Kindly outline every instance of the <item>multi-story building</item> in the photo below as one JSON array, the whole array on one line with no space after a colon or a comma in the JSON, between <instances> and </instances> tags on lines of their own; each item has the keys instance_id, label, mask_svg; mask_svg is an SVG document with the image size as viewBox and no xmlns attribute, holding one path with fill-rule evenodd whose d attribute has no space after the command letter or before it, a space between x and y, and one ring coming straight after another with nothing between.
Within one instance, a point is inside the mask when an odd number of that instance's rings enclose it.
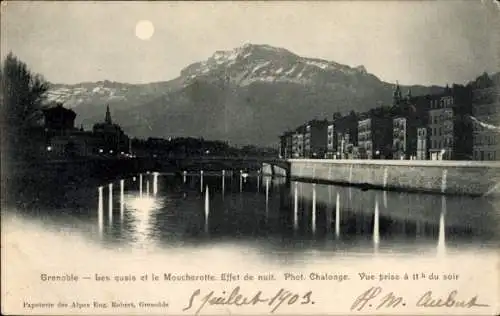
<instances>
[{"instance_id":1,"label":"multi-story building","mask_svg":"<svg viewBox=\"0 0 500 316\"><path fill-rule=\"evenodd\" d=\"M335 130L335 126L333 121L328 123L327 132L327 151L325 157L330 159L334 158L338 158L337 155L337 134Z\"/></svg>"},{"instance_id":2,"label":"multi-story building","mask_svg":"<svg viewBox=\"0 0 500 316\"><path fill-rule=\"evenodd\" d=\"M454 159L455 154L454 147L454 126L455 122L454 103L454 97L450 95L445 95L434 98L430 100L429 121L430 140L429 147L429 151L431 160L447 160Z\"/></svg>"},{"instance_id":3,"label":"multi-story building","mask_svg":"<svg viewBox=\"0 0 500 316\"><path fill-rule=\"evenodd\" d=\"M300 126L293 132L292 137L292 157L295 158L303 158L304 156L304 142L305 126Z\"/></svg>"},{"instance_id":4,"label":"multi-story building","mask_svg":"<svg viewBox=\"0 0 500 316\"><path fill-rule=\"evenodd\" d=\"M353 150L354 145L351 140L350 133L346 132L344 133L337 133L337 153L336 151L337 158L344 159L352 158Z\"/></svg>"},{"instance_id":5,"label":"multi-story building","mask_svg":"<svg viewBox=\"0 0 500 316\"><path fill-rule=\"evenodd\" d=\"M454 85L451 89L447 87L443 94L430 97L428 116L428 143L430 159L463 160L473 160L473 122L471 122L472 110L472 95L470 87L466 87L458 85Z\"/></svg>"},{"instance_id":6,"label":"multi-story building","mask_svg":"<svg viewBox=\"0 0 500 316\"><path fill-rule=\"evenodd\" d=\"M473 122L473 160L500 160L500 93L497 88L490 87L488 88L478 89L473 91L473 106L472 110L473 114L471 118Z\"/></svg>"},{"instance_id":7,"label":"multi-story building","mask_svg":"<svg viewBox=\"0 0 500 316\"><path fill-rule=\"evenodd\" d=\"M327 150L327 138L328 120L313 120L308 122L305 126L304 141L304 156L307 158L324 158Z\"/></svg>"},{"instance_id":8,"label":"multi-story building","mask_svg":"<svg viewBox=\"0 0 500 316\"><path fill-rule=\"evenodd\" d=\"M408 133L407 126L407 119L404 117L398 117L393 119L393 159L404 159L408 158L408 138L407 131Z\"/></svg>"},{"instance_id":9,"label":"multi-story building","mask_svg":"<svg viewBox=\"0 0 500 316\"><path fill-rule=\"evenodd\" d=\"M389 112L384 108L379 108L372 110L363 118L358 122L358 150L360 158L365 159L387 159L392 157L392 150L393 128L392 119Z\"/></svg>"},{"instance_id":10,"label":"multi-story building","mask_svg":"<svg viewBox=\"0 0 500 316\"><path fill-rule=\"evenodd\" d=\"M428 136L427 129L426 127L422 127L417 129L417 148L416 159L419 160L427 160L428 158Z\"/></svg>"},{"instance_id":11,"label":"multi-story building","mask_svg":"<svg viewBox=\"0 0 500 316\"><path fill-rule=\"evenodd\" d=\"M309 158L311 153L311 125L307 124L305 125L304 140L303 138L304 147L304 156L305 158Z\"/></svg>"},{"instance_id":12,"label":"multi-story building","mask_svg":"<svg viewBox=\"0 0 500 316\"><path fill-rule=\"evenodd\" d=\"M279 152L280 158L286 159L291 158L292 158L293 138L293 132L289 131L288 131L281 135L280 138L280 143Z\"/></svg>"},{"instance_id":13,"label":"multi-story building","mask_svg":"<svg viewBox=\"0 0 500 316\"><path fill-rule=\"evenodd\" d=\"M420 138L428 134L421 129L426 128L428 123L428 113L430 106L430 96L412 96L410 89L406 96L402 98L401 90L397 84L393 97L393 106L391 110L391 114L393 118L393 159L417 159L418 145L418 132L420 128ZM427 155L420 152L418 157L426 157ZM420 147L421 152L424 144L421 138ZM425 148L427 145L427 141L425 141Z\"/></svg>"},{"instance_id":14,"label":"multi-story building","mask_svg":"<svg viewBox=\"0 0 500 316\"><path fill-rule=\"evenodd\" d=\"M372 122L371 118L367 118L358 122L358 143L360 158L363 159L373 159L373 148L372 129L372 125L371 127Z\"/></svg>"},{"instance_id":15,"label":"multi-story building","mask_svg":"<svg viewBox=\"0 0 500 316\"><path fill-rule=\"evenodd\" d=\"M357 136L358 134L358 116L355 112L351 112L348 116L338 117L334 119L334 129L337 136L336 154L338 158L345 159L354 159L354 149L358 144Z\"/></svg>"}]
</instances>

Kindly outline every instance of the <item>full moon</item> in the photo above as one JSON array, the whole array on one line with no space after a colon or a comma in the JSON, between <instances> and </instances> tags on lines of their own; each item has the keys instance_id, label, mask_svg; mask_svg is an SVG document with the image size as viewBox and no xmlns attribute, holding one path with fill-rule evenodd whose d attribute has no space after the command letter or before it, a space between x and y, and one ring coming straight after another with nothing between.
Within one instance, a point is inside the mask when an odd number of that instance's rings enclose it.
<instances>
[{"instance_id":1,"label":"full moon","mask_svg":"<svg viewBox=\"0 0 500 316\"><path fill-rule=\"evenodd\" d=\"M142 40L147 40L151 38L154 33L154 26L152 22L148 20L142 20L137 23L135 29L135 33L138 38Z\"/></svg>"}]
</instances>

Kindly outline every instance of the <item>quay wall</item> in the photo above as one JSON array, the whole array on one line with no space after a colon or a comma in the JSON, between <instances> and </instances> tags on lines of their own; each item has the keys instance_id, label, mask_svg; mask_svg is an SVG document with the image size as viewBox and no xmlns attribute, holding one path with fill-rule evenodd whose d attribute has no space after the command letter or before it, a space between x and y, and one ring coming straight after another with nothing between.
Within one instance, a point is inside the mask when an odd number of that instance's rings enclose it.
<instances>
[{"instance_id":1,"label":"quay wall","mask_svg":"<svg viewBox=\"0 0 500 316\"><path fill-rule=\"evenodd\" d=\"M318 181L391 190L400 190L446 194L480 196L489 195L497 195L500 191L500 162L459 161L373 160L335 160L289 159L290 166L289 175L291 179L296 179Z\"/></svg>"}]
</instances>

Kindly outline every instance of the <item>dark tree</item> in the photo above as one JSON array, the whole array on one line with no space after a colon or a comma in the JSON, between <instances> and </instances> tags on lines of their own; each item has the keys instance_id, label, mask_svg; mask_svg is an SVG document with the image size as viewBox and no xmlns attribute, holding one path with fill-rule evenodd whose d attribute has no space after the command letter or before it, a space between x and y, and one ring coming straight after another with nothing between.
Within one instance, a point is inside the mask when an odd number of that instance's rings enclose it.
<instances>
[{"instance_id":1,"label":"dark tree","mask_svg":"<svg viewBox=\"0 0 500 316\"><path fill-rule=\"evenodd\" d=\"M18 155L23 153L30 136L29 131L34 121L38 119L41 114L40 110L45 92L48 90L49 86L41 75L31 72L27 65L10 52L3 62L0 73L1 89L0 99L1 103L2 119L1 125L4 145L6 145L10 154L16 155L16 158L22 158Z\"/></svg>"}]
</instances>

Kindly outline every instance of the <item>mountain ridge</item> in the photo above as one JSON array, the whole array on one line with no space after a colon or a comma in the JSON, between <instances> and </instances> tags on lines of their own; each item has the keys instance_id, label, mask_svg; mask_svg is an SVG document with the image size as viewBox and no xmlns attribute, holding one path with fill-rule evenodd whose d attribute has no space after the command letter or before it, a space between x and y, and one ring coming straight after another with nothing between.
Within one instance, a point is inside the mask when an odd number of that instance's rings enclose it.
<instances>
[{"instance_id":1,"label":"mountain ridge","mask_svg":"<svg viewBox=\"0 0 500 316\"><path fill-rule=\"evenodd\" d=\"M69 85L54 85L48 93L48 100L62 102L76 111L78 123L82 123L87 127L98 121L103 121L105 104L110 104L114 120L120 124L128 134L138 137L149 137L191 136L225 140L240 144L268 145L275 142L280 132L298 125L314 117L331 117L333 112L366 111L380 104L390 104L394 85L383 81L367 71L363 64L353 67L318 58L302 57L286 49L263 44L247 44L230 50L218 50L205 60L193 63L183 68L178 77L168 81L140 84L114 82L106 80L93 83L84 83ZM441 92L444 87L434 86L413 85L400 87L411 90L413 95Z\"/></svg>"}]
</instances>

